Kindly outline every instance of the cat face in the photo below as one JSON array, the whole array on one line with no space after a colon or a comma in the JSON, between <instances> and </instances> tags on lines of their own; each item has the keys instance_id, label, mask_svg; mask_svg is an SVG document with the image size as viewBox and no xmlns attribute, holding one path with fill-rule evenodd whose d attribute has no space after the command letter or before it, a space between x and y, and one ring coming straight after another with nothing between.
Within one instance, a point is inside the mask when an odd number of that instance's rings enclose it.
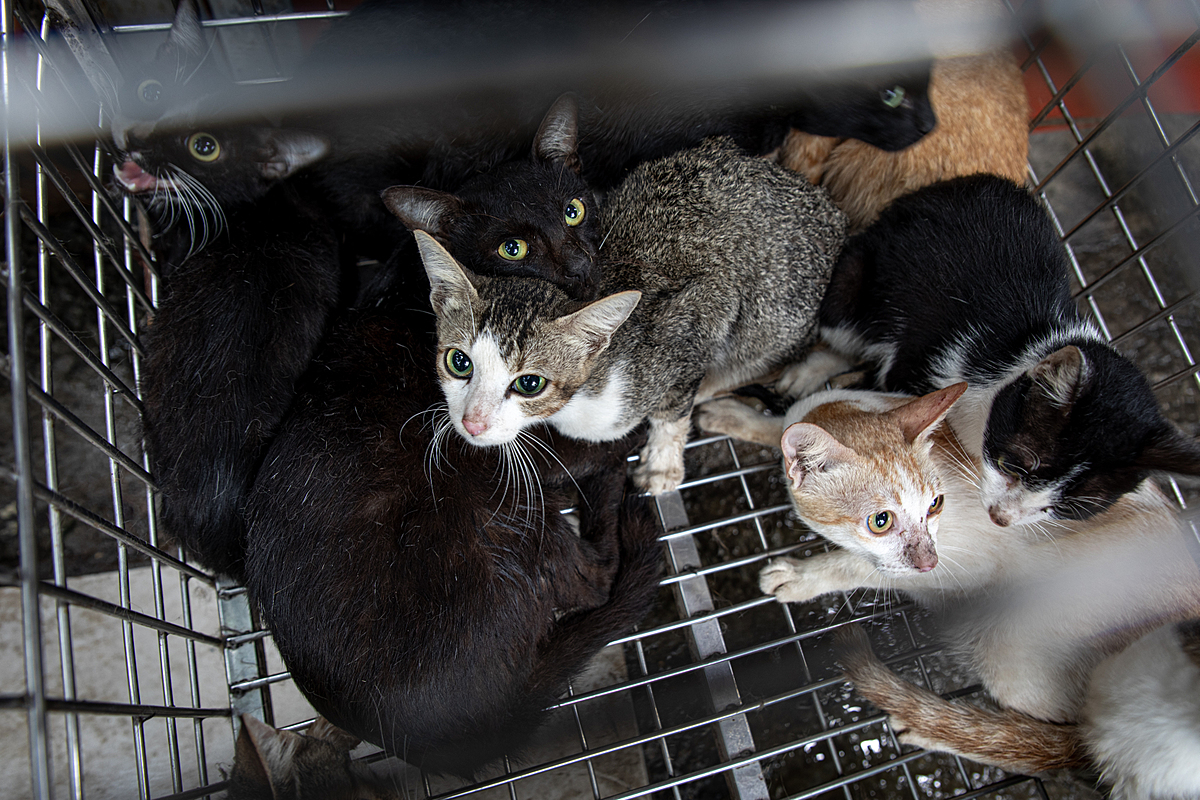
<instances>
[{"instance_id":1,"label":"cat face","mask_svg":"<svg viewBox=\"0 0 1200 800\"><path fill-rule=\"evenodd\" d=\"M481 447L510 443L528 426L547 420L564 408L590 376L597 357L608 347L612 336L638 303L640 292L622 292L581 307L544 280L516 278L488 278L467 273L441 245L421 230L415 233L431 286L430 300L437 317L438 339L437 368L452 423L464 440ZM505 281L503 296L493 299L488 291L493 281Z\"/></svg>"},{"instance_id":2,"label":"cat face","mask_svg":"<svg viewBox=\"0 0 1200 800\"><path fill-rule=\"evenodd\" d=\"M421 230L433 235L467 268L481 275L509 275L542 278L554 282L575 299L594 300L598 282L596 258L602 236L598 197L580 175L576 147L577 108L574 98L566 94L555 103L541 123L530 159L503 163L467 182L453 194L412 186L393 186L383 193L384 204L412 231Z\"/></svg>"},{"instance_id":3,"label":"cat face","mask_svg":"<svg viewBox=\"0 0 1200 800\"><path fill-rule=\"evenodd\" d=\"M992 404L983 441L984 464L981 476L982 501L997 525L1033 524L1050 519L1085 519L1103 511L1157 469L1193 475L1200 472L1200 448L1163 419L1148 384L1135 367L1105 345L1087 346L1087 353L1073 344L1051 353L1029 371L1000 389Z\"/></svg>"},{"instance_id":4,"label":"cat face","mask_svg":"<svg viewBox=\"0 0 1200 800\"><path fill-rule=\"evenodd\" d=\"M144 139L129 134L124 137L125 148L120 164L112 167L117 184L126 192L145 196L150 210L163 219L166 228L179 219L190 227L193 251L199 249L222 229L228 209L261 198L273 183L322 158L329 151L326 139L306 132L251 125L169 128L159 125Z\"/></svg>"},{"instance_id":5,"label":"cat face","mask_svg":"<svg viewBox=\"0 0 1200 800\"><path fill-rule=\"evenodd\" d=\"M886 151L898 151L913 144L935 128L938 119L928 97L929 65L925 63L893 74L869 76L832 87L818 94L818 100L795 126L814 135L856 139Z\"/></svg>"},{"instance_id":6,"label":"cat face","mask_svg":"<svg viewBox=\"0 0 1200 800\"><path fill-rule=\"evenodd\" d=\"M931 456L930 436L967 384L958 384L895 407L891 397L880 405L864 407L861 393L829 392L814 399L815 407L784 431L781 446L793 501L801 518L823 537L867 559L883 573L902 574L931 571L937 564L936 537L943 500L939 475Z\"/></svg>"}]
</instances>

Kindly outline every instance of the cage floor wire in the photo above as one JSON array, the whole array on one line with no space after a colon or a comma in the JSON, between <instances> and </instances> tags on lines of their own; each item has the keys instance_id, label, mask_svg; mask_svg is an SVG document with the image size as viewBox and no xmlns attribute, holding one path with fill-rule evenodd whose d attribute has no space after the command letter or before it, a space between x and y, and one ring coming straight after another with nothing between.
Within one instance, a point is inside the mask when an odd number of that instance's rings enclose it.
<instances>
[{"instance_id":1,"label":"cage floor wire","mask_svg":"<svg viewBox=\"0 0 1200 800\"><path fill-rule=\"evenodd\" d=\"M303 728L313 715L290 680L244 591L193 566L158 526L153 510L155 484L140 446L138 379L141 326L155 296L142 277L145 248L136 231L136 207L106 190L112 153L86 136L72 142L26 140L5 147L7 317L3 418L14 420L12 437L2 443L5 480L0 487L0 797L195 798L220 792L232 754L232 717L247 712L282 727ZM898 745L883 717L840 680L830 652L831 631L850 620L874 620L877 646L897 669L941 692L981 693L939 651L928 616L900 596L863 592L786 607L759 593L756 572L773 555L814 553L827 546L792 515L775 451L717 437L690 442L687 484L658 500L667 570L655 612L636 632L612 644L555 708L529 757L474 785L420 775L394 759L371 758L405 787L406 797L553 798L1084 798L1096 795L1083 784L1036 779ZM1169 417L1190 435L1200 434L1196 252L1200 243L1194 178L1200 169L1200 8L1181 2L1169 29L1130 31L1127 39L1097 37L1085 53L1067 47L1033 7L1014 9L1031 110L1030 185L1050 210L1071 258L1077 302L1146 374ZM56 92L75 70L45 7L3 1L6 114ZM270 59L241 78L268 81L285 74L315 27L345 9L257 2L252 10L213 0L226 53L269 50ZM170 8L145 25L102 5L108 35L118 40L163 35ZM1171 482L1166 488L1183 509L1195 503L1194 493ZM33 48L37 61L16 61L19 48Z\"/></svg>"}]
</instances>

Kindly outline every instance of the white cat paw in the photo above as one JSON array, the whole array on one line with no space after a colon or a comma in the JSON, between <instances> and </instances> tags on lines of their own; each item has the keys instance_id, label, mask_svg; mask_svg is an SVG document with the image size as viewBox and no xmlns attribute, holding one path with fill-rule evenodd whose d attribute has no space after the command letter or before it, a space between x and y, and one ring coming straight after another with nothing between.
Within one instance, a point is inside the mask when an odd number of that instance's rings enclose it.
<instances>
[{"instance_id":1,"label":"white cat paw","mask_svg":"<svg viewBox=\"0 0 1200 800\"><path fill-rule=\"evenodd\" d=\"M635 485L640 489L652 495L658 495L677 489L682 482L684 475L682 461L677 468L663 469L656 469L652 464L644 464L634 469L633 478Z\"/></svg>"},{"instance_id":2,"label":"white cat paw","mask_svg":"<svg viewBox=\"0 0 1200 800\"><path fill-rule=\"evenodd\" d=\"M851 365L842 357L828 350L815 350L803 361L792 364L784 369L775 384L775 391L789 398L802 398L821 390L830 378L848 369Z\"/></svg>"},{"instance_id":3,"label":"white cat paw","mask_svg":"<svg viewBox=\"0 0 1200 800\"><path fill-rule=\"evenodd\" d=\"M771 560L759 573L759 588L766 594L773 595L780 602L803 602L818 596L822 593L800 561L786 557Z\"/></svg>"},{"instance_id":4,"label":"white cat paw","mask_svg":"<svg viewBox=\"0 0 1200 800\"><path fill-rule=\"evenodd\" d=\"M738 437L740 432L745 425L748 417L754 414L753 410L744 404L733 398L724 398L703 403L697 407L693 415L693 421L701 431Z\"/></svg>"}]
</instances>

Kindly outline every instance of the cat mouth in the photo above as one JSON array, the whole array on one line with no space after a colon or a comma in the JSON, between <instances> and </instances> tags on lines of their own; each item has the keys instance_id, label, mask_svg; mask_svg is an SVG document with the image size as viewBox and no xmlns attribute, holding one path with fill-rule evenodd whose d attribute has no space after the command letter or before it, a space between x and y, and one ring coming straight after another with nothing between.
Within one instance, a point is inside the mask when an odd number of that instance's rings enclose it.
<instances>
[{"instance_id":1,"label":"cat mouth","mask_svg":"<svg viewBox=\"0 0 1200 800\"><path fill-rule=\"evenodd\" d=\"M160 181L152 174L145 171L133 160L127 159L119 167L114 164L113 173L116 179L128 193L138 193L152 191L160 187L169 188L166 182Z\"/></svg>"}]
</instances>

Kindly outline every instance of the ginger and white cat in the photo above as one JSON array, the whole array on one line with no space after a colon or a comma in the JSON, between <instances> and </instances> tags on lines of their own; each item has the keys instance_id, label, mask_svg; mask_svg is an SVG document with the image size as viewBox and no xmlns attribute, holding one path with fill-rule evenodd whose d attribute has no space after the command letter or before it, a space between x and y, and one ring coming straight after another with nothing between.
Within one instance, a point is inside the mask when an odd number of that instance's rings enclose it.
<instances>
[{"instance_id":1,"label":"ginger and white cat","mask_svg":"<svg viewBox=\"0 0 1200 800\"><path fill-rule=\"evenodd\" d=\"M829 593L863 588L897 589L947 617L947 637L995 699L1004 706L1047 721L1077 721L1085 694L1078 676L1089 673L1101 659L1143 634L1148 626L1200 615L1200 569L1188 554L1175 512L1152 481L1121 497L1107 511L1083 520L1064 520L1036 525L999 526L979 500L979 463L964 452L948 425L933 433L929 460L905 465L893 459L888 467L856 487L830 486L829 499L850 491L867 495L892 493L900 482L937 481L944 498L937 532L938 564L925 572L897 559L883 569L878 560L849 547L801 559L781 558L770 562L760 573L760 587L781 602L801 602ZM718 400L702 409L696 420L703 429L766 443L771 426L783 427L734 400ZM836 391L813 395L795 405L786 420L810 415L827 402L853 404L866 411L882 401L877 393ZM794 470L785 440L785 461L789 474ZM818 520L812 526L823 533Z\"/></svg>"},{"instance_id":2,"label":"ginger and white cat","mask_svg":"<svg viewBox=\"0 0 1200 800\"><path fill-rule=\"evenodd\" d=\"M438 370L453 426L465 440L479 446L502 445L544 421L566 436L596 442L619 438L648 418L649 438L634 477L640 488L656 494L675 489L684 478L683 452L694 402L759 377L797 357L811 341L816 308L843 239L845 220L821 190L765 159L745 155L727 139L710 139L699 147L641 165L608 200L603 213L607 237L600 299L584 306L547 281L517 277L485 277L465 271L436 241L421 231L416 234L431 286L431 302L438 319Z\"/></svg>"}]
</instances>

